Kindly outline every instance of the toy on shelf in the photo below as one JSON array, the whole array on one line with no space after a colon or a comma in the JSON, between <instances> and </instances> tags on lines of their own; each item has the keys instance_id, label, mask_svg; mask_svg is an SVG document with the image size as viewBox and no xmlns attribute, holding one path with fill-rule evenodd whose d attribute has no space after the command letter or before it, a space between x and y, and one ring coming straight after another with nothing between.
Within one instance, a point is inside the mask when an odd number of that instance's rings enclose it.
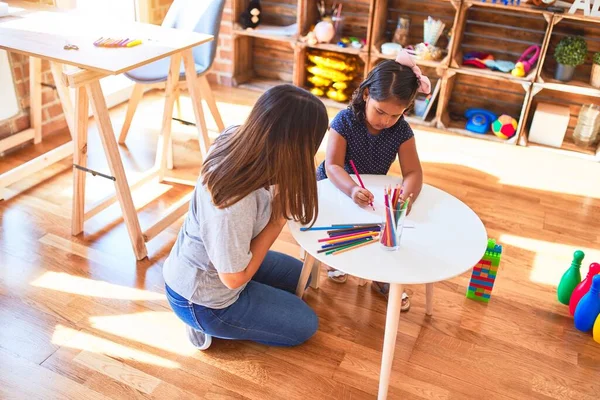
<instances>
[{"instance_id":1,"label":"toy on shelf","mask_svg":"<svg viewBox=\"0 0 600 400\"><path fill-rule=\"evenodd\" d=\"M488 243L486 251L483 257L478 264L474 266L473 270L467 291L466 297L475 300L485 302L489 302L499 267L502 253L502 246L496 243L495 239L488 239Z\"/></svg>"},{"instance_id":2,"label":"toy on shelf","mask_svg":"<svg viewBox=\"0 0 600 400\"><path fill-rule=\"evenodd\" d=\"M331 99L338 102L346 102L349 98L349 83L356 78L357 68L355 61L351 56L329 52L310 53L310 51L307 56L310 62L307 68L308 75L306 79L311 85L310 92L317 96L326 96Z\"/></svg>"},{"instance_id":3,"label":"toy on shelf","mask_svg":"<svg viewBox=\"0 0 600 400\"><path fill-rule=\"evenodd\" d=\"M591 331L600 313L600 274L593 277L591 286L588 293L583 296L576 308L574 315L574 321L576 329L585 332Z\"/></svg>"},{"instance_id":4,"label":"toy on shelf","mask_svg":"<svg viewBox=\"0 0 600 400\"><path fill-rule=\"evenodd\" d=\"M260 23L261 19L260 15L262 10L259 0L250 0L247 9L241 14L240 18L240 22L241 26L245 29L253 29L257 27Z\"/></svg>"},{"instance_id":5,"label":"toy on shelf","mask_svg":"<svg viewBox=\"0 0 600 400\"><path fill-rule=\"evenodd\" d=\"M463 57L463 65L468 65L476 67L482 69L488 68L494 71L500 71L506 73L511 72L515 67L515 63L510 61L502 60L495 60L493 56L489 53L481 52L468 52Z\"/></svg>"},{"instance_id":6,"label":"toy on shelf","mask_svg":"<svg viewBox=\"0 0 600 400\"><path fill-rule=\"evenodd\" d=\"M468 120L466 124L466 129L471 132L479 134L485 134L489 131L491 123L499 118L498 116L492 112L484 109L476 108L472 108L465 111L465 116Z\"/></svg>"},{"instance_id":7,"label":"toy on shelf","mask_svg":"<svg viewBox=\"0 0 600 400\"><path fill-rule=\"evenodd\" d=\"M576 307L581 299L589 290L591 286L594 275L600 274L600 264L596 263L591 263L586 278L580 283L576 286L570 298L569 307L569 311L572 316L574 315Z\"/></svg>"},{"instance_id":8,"label":"toy on shelf","mask_svg":"<svg viewBox=\"0 0 600 400\"><path fill-rule=\"evenodd\" d=\"M515 65L515 68L511 72L512 75L516 77L525 77L536 64L540 54L540 46L532 45L522 54Z\"/></svg>"},{"instance_id":9,"label":"toy on shelf","mask_svg":"<svg viewBox=\"0 0 600 400\"><path fill-rule=\"evenodd\" d=\"M517 120L510 116L505 114L503 114L496 120L492 124L492 130L494 134L498 137L502 139L509 139L513 137L516 133L518 124Z\"/></svg>"},{"instance_id":10,"label":"toy on shelf","mask_svg":"<svg viewBox=\"0 0 600 400\"><path fill-rule=\"evenodd\" d=\"M581 276L580 269L582 261L585 256L584 252L580 250L574 251L574 253L571 265L563 275L557 289L557 296L560 303L567 305L569 305L571 296L575 288L581 281Z\"/></svg>"}]
</instances>

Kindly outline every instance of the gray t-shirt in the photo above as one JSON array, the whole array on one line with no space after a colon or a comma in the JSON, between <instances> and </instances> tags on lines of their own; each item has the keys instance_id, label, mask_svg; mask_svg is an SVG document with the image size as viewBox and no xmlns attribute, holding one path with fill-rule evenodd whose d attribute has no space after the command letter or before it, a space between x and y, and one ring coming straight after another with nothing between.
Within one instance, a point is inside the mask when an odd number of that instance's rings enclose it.
<instances>
[{"instance_id":1,"label":"gray t-shirt","mask_svg":"<svg viewBox=\"0 0 600 400\"><path fill-rule=\"evenodd\" d=\"M272 195L268 189L256 190L235 204L224 209L215 208L209 193L199 180L190 203L189 211L174 246L163 267L164 280L168 286L183 297L196 304L215 309L221 309L229 306L237 300L245 285L233 290L226 287L219 278L218 273L233 273L243 271L251 260L250 242L264 229L270 219Z\"/></svg>"}]
</instances>

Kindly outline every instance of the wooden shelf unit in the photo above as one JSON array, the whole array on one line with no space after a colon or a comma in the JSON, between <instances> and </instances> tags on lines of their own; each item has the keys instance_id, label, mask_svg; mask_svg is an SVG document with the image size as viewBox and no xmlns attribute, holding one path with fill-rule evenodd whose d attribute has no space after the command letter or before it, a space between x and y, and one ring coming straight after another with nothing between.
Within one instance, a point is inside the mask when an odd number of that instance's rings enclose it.
<instances>
[{"instance_id":1,"label":"wooden shelf unit","mask_svg":"<svg viewBox=\"0 0 600 400\"><path fill-rule=\"evenodd\" d=\"M505 5L501 2L470 0L342 0L344 21L343 34L367 39L367 46L360 49L338 47L335 43L310 46L299 39L311 30L318 19L317 0L299 0L265 1L261 3L264 24L283 26L298 23L297 34L289 37L272 36L242 29L236 21L233 25L234 39L234 85L262 91L281 83L291 83L303 87L308 87L306 80L307 53L325 51L357 57L364 65L364 77L380 61L396 57L381 54L380 45L391 40L399 15L408 15L411 20L408 40L414 45L423 40L423 21L430 15L434 18L443 20L451 33L445 57L439 61L415 60L431 81L434 88L437 80L441 80L441 89L426 121L410 115L406 117L411 124L432 127L445 132L504 143L544 147L528 142L527 137L536 104L549 96L571 104L571 122L577 122L578 101L599 103L600 89L592 87L589 83L592 54L600 50L600 18L585 17L581 11L576 14L557 14L525 4ZM464 130L465 120L451 120L450 115L460 114L470 107L488 108L498 114L507 114L519 119L517 135L509 140L500 139L491 133L480 135ZM526 48L534 44L542 46L539 61L526 77L515 77L508 73L462 65L463 54L470 51L481 51L491 53L496 60L516 61ZM574 80L570 82L555 81L553 74L556 63L553 57L554 48L560 39L567 35L583 35L588 43L589 56L586 64L577 68ZM561 149L550 149L599 161L598 148L581 149L572 142L572 124ZM249 0L233 0L233 11L238 21ZM329 107L344 109L348 105L322 97L323 102ZM326 7L331 8L334 0L326 0Z\"/></svg>"}]
</instances>

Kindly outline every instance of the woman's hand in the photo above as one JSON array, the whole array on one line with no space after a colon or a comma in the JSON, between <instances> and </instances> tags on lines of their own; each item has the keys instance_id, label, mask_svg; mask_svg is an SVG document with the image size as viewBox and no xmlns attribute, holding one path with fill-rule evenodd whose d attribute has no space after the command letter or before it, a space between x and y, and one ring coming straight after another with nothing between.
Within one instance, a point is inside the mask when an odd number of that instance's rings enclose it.
<instances>
[{"instance_id":1,"label":"woman's hand","mask_svg":"<svg viewBox=\"0 0 600 400\"><path fill-rule=\"evenodd\" d=\"M351 195L352 200L359 206L364 207L368 205L374 201L374 197L371 192L359 186L354 186L356 187L352 188Z\"/></svg>"},{"instance_id":2,"label":"woman's hand","mask_svg":"<svg viewBox=\"0 0 600 400\"><path fill-rule=\"evenodd\" d=\"M407 216L410 212L413 204L414 198L413 194L412 193L407 196L405 194L401 194L399 197L399 201L403 203L409 199L410 199L407 208L406 214Z\"/></svg>"}]
</instances>

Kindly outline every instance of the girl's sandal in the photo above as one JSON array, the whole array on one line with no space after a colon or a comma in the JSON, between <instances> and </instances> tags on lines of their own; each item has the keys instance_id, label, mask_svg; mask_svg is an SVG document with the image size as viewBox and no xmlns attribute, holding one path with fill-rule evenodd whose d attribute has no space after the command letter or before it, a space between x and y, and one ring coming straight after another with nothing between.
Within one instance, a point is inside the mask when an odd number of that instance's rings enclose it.
<instances>
[{"instance_id":1,"label":"girl's sandal","mask_svg":"<svg viewBox=\"0 0 600 400\"><path fill-rule=\"evenodd\" d=\"M346 282L348 278L347 274L341 271L333 269L329 269L327 273L329 280L330 278L333 282L340 283L344 283Z\"/></svg>"},{"instance_id":2,"label":"girl's sandal","mask_svg":"<svg viewBox=\"0 0 600 400\"><path fill-rule=\"evenodd\" d=\"M373 281L371 285L372 290L388 299L389 295L389 283L381 283ZM405 291L402 295L401 310L403 312L407 312L410 308L410 300L408 295Z\"/></svg>"}]
</instances>

